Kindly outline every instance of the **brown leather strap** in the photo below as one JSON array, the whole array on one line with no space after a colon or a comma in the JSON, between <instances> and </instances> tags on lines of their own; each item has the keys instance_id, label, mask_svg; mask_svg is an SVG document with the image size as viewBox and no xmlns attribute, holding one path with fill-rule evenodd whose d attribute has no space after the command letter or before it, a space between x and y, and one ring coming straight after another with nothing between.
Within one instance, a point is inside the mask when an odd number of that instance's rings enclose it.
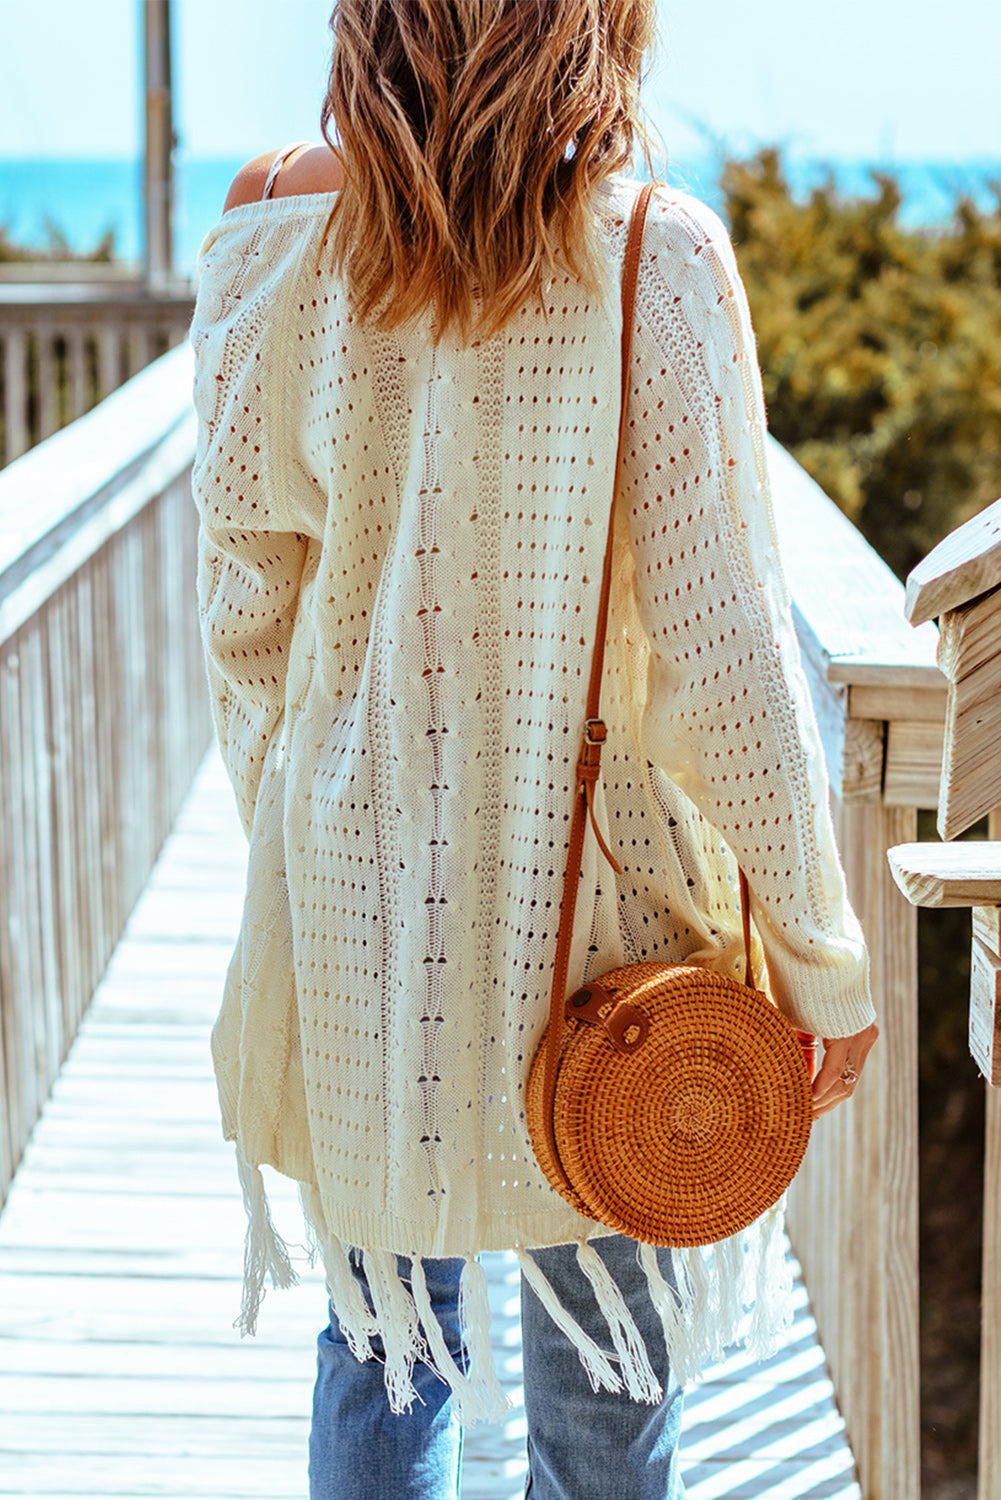
<instances>
[{"instance_id":1,"label":"brown leather strap","mask_svg":"<svg viewBox=\"0 0 1001 1500\"><path fill-rule=\"evenodd\" d=\"M622 283L621 390L619 433L605 553L586 706L585 731L576 770L576 791L570 827L567 863L561 904L547 1035L543 1087L543 1118L549 1154L571 1196L575 1196L561 1162L555 1138L553 1110L560 1055L564 1036L568 970L586 824L590 820L602 851L615 873L622 873L603 838L594 815L593 792L600 775L601 750L608 731L600 717L600 695L610 599L615 516L628 421L628 398L636 290L645 222L655 183L643 187L632 209L623 266ZM740 892L745 960L745 984L753 985L750 932L750 903L747 879L740 870Z\"/></svg>"},{"instance_id":2,"label":"brown leather strap","mask_svg":"<svg viewBox=\"0 0 1001 1500\"><path fill-rule=\"evenodd\" d=\"M563 1032L568 970L586 823L590 811L593 820L593 787L600 773L600 755L606 732L598 712L610 596L615 512L625 442L636 288L646 217L655 186L652 182L641 189L632 209L624 257L622 279L621 389L619 432L603 571L587 700L585 730L577 770L577 784L570 829L568 856L560 912L546 1048L543 1094L544 1129L552 1161L557 1165L565 1186L573 1191L561 1164L554 1133L553 1108Z\"/></svg>"}]
</instances>

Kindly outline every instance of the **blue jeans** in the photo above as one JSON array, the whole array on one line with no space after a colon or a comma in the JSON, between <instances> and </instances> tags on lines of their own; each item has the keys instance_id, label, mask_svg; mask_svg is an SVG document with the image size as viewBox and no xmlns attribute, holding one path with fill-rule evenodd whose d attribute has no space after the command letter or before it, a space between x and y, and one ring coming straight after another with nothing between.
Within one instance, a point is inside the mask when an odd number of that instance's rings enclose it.
<instances>
[{"instance_id":1,"label":"blue jeans","mask_svg":"<svg viewBox=\"0 0 1001 1500\"><path fill-rule=\"evenodd\" d=\"M526 1493L530 1500L684 1500L678 1455L683 1393L671 1380L662 1331L633 1242L619 1235L592 1241L625 1296L666 1396L656 1408L633 1401L627 1393L593 1392L579 1356L527 1285L522 1283L524 1391L528 1430L529 1479ZM462 1433L452 1415L450 1390L427 1365L415 1367L413 1379L419 1397L408 1414L395 1416L388 1407L379 1358L360 1363L351 1355L332 1310L330 1325L320 1334L310 1447L310 1500L457 1500ZM532 1252L563 1305L613 1361L617 1358L605 1323L571 1244ZM453 1357L463 1359L457 1307L462 1260L424 1261L430 1297ZM660 1252L662 1273L671 1281L670 1252ZM354 1271L367 1294L362 1271Z\"/></svg>"}]
</instances>

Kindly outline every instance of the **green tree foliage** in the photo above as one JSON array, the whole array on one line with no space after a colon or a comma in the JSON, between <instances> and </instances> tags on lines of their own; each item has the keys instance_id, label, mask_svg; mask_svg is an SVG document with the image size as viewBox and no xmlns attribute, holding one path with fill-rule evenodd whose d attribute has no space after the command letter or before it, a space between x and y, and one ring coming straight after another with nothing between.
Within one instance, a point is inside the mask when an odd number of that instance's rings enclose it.
<instances>
[{"instance_id":1,"label":"green tree foliage","mask_svg":"<svg viewBox=\"0 0 1001 1500\"><path fill-rule=\"evenodd\" d=\"M900 191L893 177L875 174L875 196L843 200L831 182L796 202L774 149L749 161L728 163L721 176L729 220L756 328L771 429L902 577L952 528L1001 495L1001 186L990 213L960 200L952 227L934 232L906 229L899 224Z\"/></svg>"}]
</instances>

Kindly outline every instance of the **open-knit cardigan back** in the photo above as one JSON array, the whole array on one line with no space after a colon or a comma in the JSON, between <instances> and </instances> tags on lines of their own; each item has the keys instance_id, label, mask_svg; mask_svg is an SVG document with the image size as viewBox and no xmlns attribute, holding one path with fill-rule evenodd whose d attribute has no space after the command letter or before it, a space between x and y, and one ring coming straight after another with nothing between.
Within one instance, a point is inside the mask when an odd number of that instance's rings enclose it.
<instances>
[{"instance_id":1,"label":"open-knit cardigan back","mask_svg":"<svg viewBox=\"0 0 1001 1500\"><path fill-rule=\"evenodd\" d=\"M374 1328L387 1335L387 1379L395 1405L407 1404L409 1363L436 1343L421 1325L420 1256L468 1256L468 1307L480 1296L476 1251L514 1246L533 1277L530 1247L579 1239L584 1269L594 1228L549 1188L529 1146L522 1099L527 1070L545 1022L616 446L619 382L619 274L634 183L616 178L594 198L608 285L597 294L564 273L495 336L466 345L423 322L388 334L357 322L321 248L330 195L290 197L231 209L204 243L193 333L200 428L193 488L201 516L200 609L216 728L251 846L245 916L213 1042L225 1133L237 1142L251 1220L245 1324L252 1327L263 1270L288 1274L254 1168L265 1162L299 1180L338 1309L361 1355ZM873 1020L861 934L847 904L831 828L822 760L779 566L764 465L762 398L746 304L727 236L710 210L664 188L652 202L639 274L622 497L602 703L609 729L598 818L623 873L617 879L587 842L570 981L637 958L692 959L736 972L739 942L734 855L746 871L772 995L796 1024L826 1037L855 1033ZM693 1361L745 1298L755 1235L705 1256L676 1257ZM362 1246L379 1292L374 1323L351 1299L345 1250ZM489 1407L490 1376L444 1371L471 1413ZM395 1252L417 1258L413 1289L394 1281Z\"/></svg>"}]
</instances>

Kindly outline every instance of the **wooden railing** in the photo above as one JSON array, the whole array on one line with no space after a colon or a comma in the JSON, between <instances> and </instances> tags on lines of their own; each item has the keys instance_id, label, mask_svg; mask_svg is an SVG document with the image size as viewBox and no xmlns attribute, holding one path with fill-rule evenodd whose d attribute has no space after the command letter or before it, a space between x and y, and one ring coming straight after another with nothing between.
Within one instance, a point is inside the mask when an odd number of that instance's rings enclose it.
<instances>
[{"instance_id":1,"label":"wooden railing","mask_svg":"<svg viewBox=\"0 0 1001 1500\"><path fill-rule=\"evenodd\" d=\"M0 931L0 976L5 1110L0 1158L0 1187L6 1182L79 1018L209 735L192 597L193 508L185 494L193 441L187 354L175 350L90 415L0 475L0 719L2 730L0 841L6 919ZM851 896L869 937L882 1035L851 1106L820 1121L791 1197L790 1221L868 1500L916 1500L919 1495L917 1169L917 1000L916 915L889 878L885 850L915 837L916 809L936 804L945 692L934 662L935 629L910 630L902 618L903 589L837 509L776 444L770 458L782 550L792 590L807 676L820 721Z\"/></svg>"},{"instance_id":2,"label":"wooden railing","mask_svg":"<svg viewBox=\"0 0 1001 1500\"><path fill-rule=\"evenodd\" d=\"M801 1262L867 1500L917 1500L920 1493L918 1302L917 915L897 889L887 868L886 848L916 838L917 809L936 806L945 712L945 683L935 664L937 633L931 625L912 631L903 618L904 588L815 484L775 443L770 458L781 551L792 589L804 664L819 719L833 792L835 820L851 898L869 942L881 1034L852 1103L817 1122L805 1165L790 1194L790 1233Z\"/></svg>"},{"instance_id":3,"label":"wooden railing","mask_svg":"<svg viewBox=\"0 0 1001 1500\"><path fill-rule=\"evenodd\" d=\"M189 351L180 348L157 362L92 412L0 473L0 1152L0 1202L82 1016L209 740L210 726L193 599L195 516L188 485L194 438Z\"/></svg>"},{"instance_id":4,"label":"wooden railing","mask_svg":"<svg viewBox=\"0 0 1001 1500\"><path fill-rule=\"evenodd\" d=\"M117 279L73 284L0 282L0 465L5 465L89 410L150 362L185 339L193 304L191 292L185 285L153 295L140 282Z\"/></svg>"}]
</instances>

